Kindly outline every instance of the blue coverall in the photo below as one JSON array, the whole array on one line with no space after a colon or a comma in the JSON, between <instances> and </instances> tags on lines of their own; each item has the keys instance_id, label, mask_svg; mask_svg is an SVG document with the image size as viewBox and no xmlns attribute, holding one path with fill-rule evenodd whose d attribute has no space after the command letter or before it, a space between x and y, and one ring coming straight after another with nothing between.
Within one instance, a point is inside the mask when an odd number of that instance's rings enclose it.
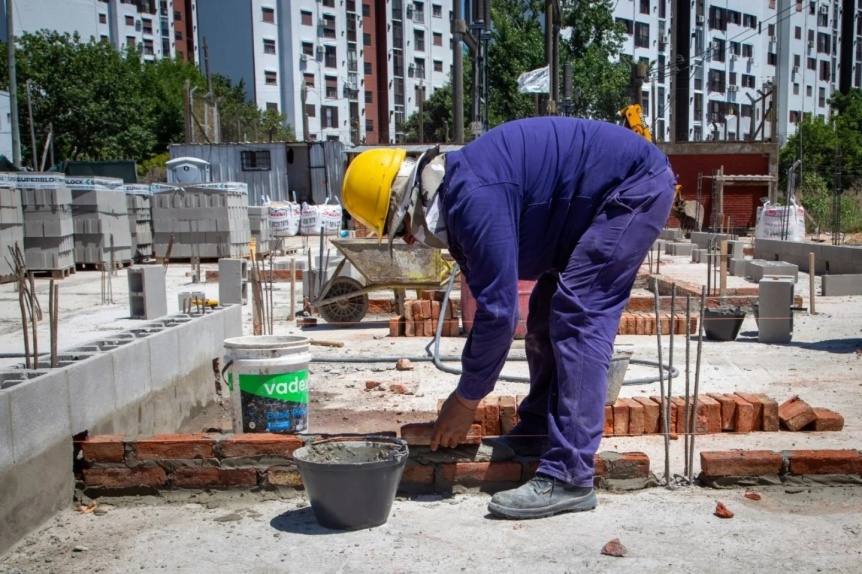
<instances>
[{"instance_id":1,"label":"blue coverall","mask_svg":"<svg viewBox=\"0 0 862 574\"><path fill-rule=\"evenodd\" d=\"M595 454L602 436L607 373L618 326L639 268L670 213L676 181L666 156L654 145L628 129L611 123L560 117L542 117L515 121L499 126L457 151L446 153L446 172L440 189L451 254L459 264L478 305L474 322L462 355L462 375L456 392L466 399L481 399L492 391L512 341L518 314L518 279L538 280L530 299L525 343L531 382L529 394L519 407L520 434L548 435L549 449L542 457L538 472L577 486L593 485Z\"/></svg>"}]
</instances>

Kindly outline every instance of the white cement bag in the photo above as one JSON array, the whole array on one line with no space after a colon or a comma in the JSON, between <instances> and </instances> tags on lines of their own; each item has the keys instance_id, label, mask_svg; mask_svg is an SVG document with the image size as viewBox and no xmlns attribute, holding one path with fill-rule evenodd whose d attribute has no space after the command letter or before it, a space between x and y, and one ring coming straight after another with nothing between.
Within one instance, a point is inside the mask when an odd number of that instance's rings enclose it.
<instances>
[{"instance_id":1,"label":"white cement bag","mask_svg":"<svg viewBox=\"0 0 862 574\"><path fill-rule=\"evenodd\" d=\"M805 240L805 212L803 207L793 202L787 206L774 205L767 202L763 207L758 209L755 231L755 237L761 239L781 239L800 242Z\"/></svg>"},{"instance_id":2,"label":"white cement bag","mask_svg":"<svg viewBox=\"0 0 862 574\"><path fill-rule=\"evenodd\" d=\"M310 205L306 203L302 204L300 231L301 235L319 235L322 227L324 231L324 235L338 235L341 227L342 209L341 205L336 200L334 204L330 204L327 199L327 203L319 205Z\"/></svg>"},{"instance_id":3,"label":"white cement bag","mask_svg":"<svg viewBox=\"0 0 862 574\"><path fill-rule=\"evenodd\" d=\"M301 211L299 204L290 202L271 202L268 208L268 217L271 235L275 237L288 237L297 235L300 231Z\"/></svg>"}]
</instances>

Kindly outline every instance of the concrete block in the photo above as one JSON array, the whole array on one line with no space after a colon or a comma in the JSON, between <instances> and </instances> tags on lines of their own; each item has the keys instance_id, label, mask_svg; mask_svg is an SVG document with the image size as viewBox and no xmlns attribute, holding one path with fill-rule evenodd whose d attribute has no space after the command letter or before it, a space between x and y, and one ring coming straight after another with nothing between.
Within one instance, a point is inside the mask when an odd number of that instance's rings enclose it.
<instances>
[{"instance_id":1,"label":"concrete block","mask_svg":"<svg viewBox=\"0 0 862 574\"><path fill-rule=\"evenodd\" d=\"M692 251L691 255L693 263L697 263L706 262L706 256L709 251L705 249L695 248Z\"/></svg>"},{"instance_id":2,"label":"concrete block","mask_svg":"<svg viewBox=\"0 0 862 574\"><path fill-rule=\"evenodd\" d=\"M146 339L138 339L131 343L116 348L108 353L113 363L113 380L115 388L116 406L119 410L145 397L151 390L151 370L150 349Z\"/></svg>"},{"instance_id":3,"label":"concrete block","mask_svg":"<svg viewBox=\"0 0 862 574\"><path fill-rule=\"evenodd\" d=\"M218 311L223 316L224 329L224 339L242 336L242 308L238 305L234 305Z\"/></svg>"},{"instance_id":4,"label":"concrete block","mask_svg":"<svg viewBox=\"0 0 862 574\"><path fill-rule=\"evenodd\" d=\"M9 398L9 407L11 426L14 430L13 439L14 458L16 465L27 461L36 456L50 446L62 441L71 442L72 430L70 415L70 406L67 369L56 369L5 391Z\"/></svg>"},{"instance_id":5,"label":"concrete block","mask_svg":"<svg viewBox=\"0 0 862 574\"><path fill-rule=\"evenodd\" d=\"M678 228L664 228L660 233L660 239L665 240L671 242L677 242L683 239L683 233L682 229Z\"/></svg>"},{"instance_id":6,"label":"concrete block","mask_svg":"<svg viewBox=\"0 0 862 574\"><path fill-rule=\"evenodd\" d=\"M160 391L166 389L179 380L181 373L181 364L184 358L180 356L178 332L175 328L167 328L162 331L149 336L144 340L149 347L149 368L151 375L152 391Z\"/></svg>"},{"instance_id":7,"label":"concrete block","mask_svg":"<svg viewBox=\"0 0 862 574\"><path fill-rule=\"evenodd\" d=\"M743 241L733 240L729 240L727 243L727 253L730 258L744 258L744 253L745 244Z\"/></svg>"},{"instance_id":8,"label":"concrete block","mask_svg":"<svg viewBox=\"0 0 862 574\"><path fill-rule=\"evenodd\" d=\"M247 300L247 290L248 268L246 260L239 259L219 259L219 303L222 305L245 304Z\"/></svg>"},{"instance_id":9,"label":"concrete block","mask_svg":"<svg viewBox=\"0 0 862 574\"><path fill-rule=\"evenodd\" d=\"M759 329L758 341L765 343L781 344L790 342L792 337L793 319L791 308L793 302L794 286L794 281L792 277L777 277L769 276L760 281L759 286L758 311L759 315L758 321Z\"/></svg>"},{"instance_id":10,"label":"concrete block","mask_svg":"<svg viewBox=\"0 0 862 574\"><path fill-rule=\"evenodd\" d=\"M114 381L113 361L109 352L103 352L72 364L64 369L68 377L71 417L72 435L92 428L110 418L116 408L116 395Z\"/></svg>"},{"instance_id":11,"label":"concrete block","mask_svg":"<svg viewBox=\"0 0 862 574\"><path fill-rule=\"evenodd\" d=\"M824 296L839 296L862 295L862 274L846 275L824 275L822 278L822 290L821 294Z\"/></svg>"},{"instance_id":12,"label":"concrete block","mask_svg":"<svg viewBox=\"0 0 862 574\"><path fill-rule=\"evenodd\" d=\"M691 256L692 252L694 248L694 245L690 243L667 243L665 247L665 254L673 256Z\"/></svg>"},{"instance_id":13,"label":"concrete block","mask_svg":"<svg viewBox=\"0 0 862 574\"><path fill-rule=\"evenodd\" d=\"M10 391L0 392L0 473L12 467L14 463L13 436L12 431L11 414Z\"/></svg>"},{"instance_id":14,"label":"concrete block","mask_svg":"<svg viewBox=\"0 0 862 574\"><path fill-rule=\"evenodd\" d=\"M166 269L160 266L137 266L129 268L127 275L129 290L130 314L131 318L153 320L167 315L167 301L165 275Z\"/></svg>"},{"instance_id":15,"label":"concrete block","mask_svg":"<svg viewBox=\"0 0 862 574\"><path fill-rule=\"evenodd\" d=\"M794 284L797 280L798 276L798 266L791 263L780 261L752 261L748 268L749 276L753 282L760 282L764 277L771 276L787 276L792 277Z\"/></svg>"},{"instance_id":16,"label":"concrete block","mask_svg":"<svg viewBox=\"0 0 862 574\"><path fill-rule=\"evenodd\" d=\"M730 275L741 277L745 277L748 264L748 260L741 258L729 258L729 264L728 268Z\"/></svg>"}]
</instances>

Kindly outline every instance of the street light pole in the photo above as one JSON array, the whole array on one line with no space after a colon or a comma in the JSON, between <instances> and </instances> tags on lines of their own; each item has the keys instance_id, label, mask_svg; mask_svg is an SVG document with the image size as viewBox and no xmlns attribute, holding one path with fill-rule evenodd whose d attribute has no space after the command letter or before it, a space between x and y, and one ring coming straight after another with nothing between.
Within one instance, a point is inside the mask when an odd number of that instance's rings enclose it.
<instances>
[{"instance_id":1,"label":"street light pole","mask_svg":"<svg viewBox=\"0 0 862 574\"><path fill-rule=\"evenodd\" d=\"M6 0L7 38L7 47L8 69L10 101L10 114L11 120L10 124L12 135L12 144L13 164L20 167L21 163L21 154L20 131L18 112L18 101L15 52L14 27L13 8L14 0Z\"/></svg>"}]
</instances>

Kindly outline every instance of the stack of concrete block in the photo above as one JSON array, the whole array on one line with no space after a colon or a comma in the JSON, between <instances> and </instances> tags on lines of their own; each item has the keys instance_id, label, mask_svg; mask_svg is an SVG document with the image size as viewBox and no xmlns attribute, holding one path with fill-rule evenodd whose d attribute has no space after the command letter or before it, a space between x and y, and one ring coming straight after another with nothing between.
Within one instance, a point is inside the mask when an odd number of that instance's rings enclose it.
<instances>
[{"instance_id":1,"label":"stack of concrete block","mask_svg":"<svg viewBox=\"0 0 862 574\"><path fill-rule=\"evenodd\" d=\"M241 183L225 182L221 183L201 183L172 186L166 185L154 185L152 199L153 247L156 254L166 254L172 235L174 239L170 258L185 258L197 257L210 259L225 258L242 258L248 255L251 236L248 206L247 186Z\"/></svg>"},{"instance_id":2,"label":"stack of concrete block","mask_svg":"<svg viewBox=\"0 0 862 574\"><path fill-rule=\"evenodd\" d=\"M20 191L16 188L17 180L16 174L0 174L0 245L4 251L0 255L0 283L11 280L15 269L11 266L9 254L6 247L18 245L23 251L24 247L24 223Z\"/></svg>"},{"instance_id":3,"label":"stack of concrete block","mask_svg":"<svg viewBox=\"0 0 862 574\"><path fill-rule=\"evenodd\" d=\"M140 261L145 260L153 256L153 242L150 185L124 185L126 196L130 231L132 240L133 256L135 260Z\"/></svg>"},{"instance_id":4,"label":"stack of concrete block","mask_svg":"<svg viewBox=\"0 0 862 574\"><path fill-rule=\"evenodd\" d=\"M683 230L679 228L664 228L660 233L659 239L670 241L673 242L677 242L681 241L684 237Z\"/></svg>"},{"instance_id":5,"label":"stack of concrete block","mask_svg":"<svg viewBox=\"0 0 862 574\"><path fill-rule=\"evenodd\" d=\"M735 259L737 258L733 258L729 260L728 270L730 275L740 277L746 277L747 268L750 261L743 258Z\"/></svg>"},{"instance_id":6,"label":"stack of concrete block","mask_svg":"<svg viewBox=\"0 0 862 574\"><path fill-rule=\"evenodd\" d=\"M270 222L268 216L268 207L249 206L250 233L256 239L256 249L257 253L266 254L274 247L271 240Z\"/></svg>"},{"instance_id":7,"label":"stack of concrete block","mask_svg":"<svg viewBox=\"0 0 862 574\"><path fill-rule=\"evenodd\" d=\"M665 243L665 254L673 256L691 256L694 246L692 243L675 242Z\"/></svg>"},{"instance_id":8,"label":"stack of concrete block","mask_svg":"<svg viewBox=\"0 0 862 574\"><path fill-rule=\"evenodd\" d=\"M17 185L21 192L24 221L24 254L26 267L32 271L62 271L74 268L74 226L71 206L72 202L72 193L66 186L64 174L50 172L42 173L35 173L17 174Z\"/></svg>"},{"instance_id":9,"label":"stack of concrete block","mask_svg":"<svg viewBox=\"0 0 862 574\"><path fill-rule=\"evenodd\" d=\"M74 224L74 259L77 264L118 265L132 261L132 243L126 196L122 189L122 180L113 178L100 178L67 176L66 183L72 194L72 209Z\"/></svg>"}]
</instances>

